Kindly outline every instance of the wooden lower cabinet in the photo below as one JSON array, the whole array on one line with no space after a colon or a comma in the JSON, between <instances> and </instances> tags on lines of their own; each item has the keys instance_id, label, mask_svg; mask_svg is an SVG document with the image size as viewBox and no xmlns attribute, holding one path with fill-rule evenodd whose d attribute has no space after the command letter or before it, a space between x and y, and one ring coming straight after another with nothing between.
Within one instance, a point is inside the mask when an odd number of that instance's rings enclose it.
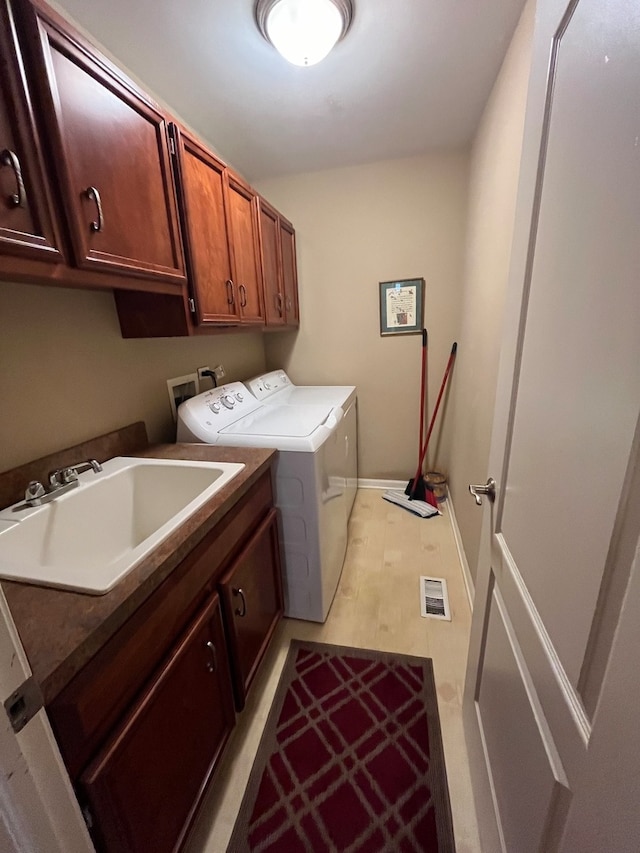
<instances>
[{"instance_id":1,"label":"wooden lower cabinet","mask_svg":"<svg viewBox=\"0 0 640 853\"><path fill-rule=\"evenodd\" d=\"M182 848L205 790L212 778L250 685L265 654L283 609L279 541L270 470L266 470L58 695L46 704L48 716L99 853L177 853Z\"/></svg>"},{"instance_id":2,"label":"wooden lower cabinet","mask_svg":"<svg viewBox=\"0 0 640 853\"><path fill-rule=\"evenodd\" d=\"M80 790L93 818L98 842L106 850L124 853L169 853L180 849L202 791L235 724L230 676L218 596L214 594L208 604L187 631L153 681L81 777Z\"/></svg>"},{"instance_id":3,"label":"wooden lower cabinet","mask_svg":"<svg viewBox=\"0 0 640 853\"><path fill-rule=\"evenodd\" d=\"M250 541L219 582L231 661L237 710L241 710L244 706L247 694L261 660L283 611L276 514L275 508L262 523Z\"/></svg>"}]
</instances>

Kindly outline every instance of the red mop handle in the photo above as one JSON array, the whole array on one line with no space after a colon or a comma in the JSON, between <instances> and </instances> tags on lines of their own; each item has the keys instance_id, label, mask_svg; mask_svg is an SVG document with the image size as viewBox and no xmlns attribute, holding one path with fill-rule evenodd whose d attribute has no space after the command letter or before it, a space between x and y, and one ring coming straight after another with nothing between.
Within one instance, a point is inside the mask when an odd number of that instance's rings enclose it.
<instances>
[{"instance_id":1,"label":"red mop handle","mask_svg":"<svg viewBox=\"0 0 640 853\"><path fill-rule=\"evenodd\" d=\"M429 426L422 450L418 467L412 489L412 494L414 493L419 478L426 454L431 434L433 430L441 401L455 358L457 350L457 342L454 342L446 368L436 403Z\"/></svg>"},{"instance_id":2,"label":"red mop handle","mask_svg":"<svg viewBox=\"0 0 640 853\"><path fill-rule=\"evenodd\" d=\"M427 353L428 339L427 328L422 328L422 360L421 381L420 386L421 390L420 411L420 416L419 437L418 444L420 453L421 444L423 436L424 426L425 403L424 399L425 393L425 383L427 364Z\"/></svg>"}]
</instances>

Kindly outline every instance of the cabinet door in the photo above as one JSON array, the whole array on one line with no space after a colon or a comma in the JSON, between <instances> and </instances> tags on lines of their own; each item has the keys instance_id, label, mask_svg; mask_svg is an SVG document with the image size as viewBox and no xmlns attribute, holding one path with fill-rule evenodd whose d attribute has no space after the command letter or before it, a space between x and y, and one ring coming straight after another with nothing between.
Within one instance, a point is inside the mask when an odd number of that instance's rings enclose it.
<instances>
[{"instance_id":1,"label":"cabinet door","mask_svg":"<svg viewBox=\"0 0 640 853\"><path fill-rule=\"evenodd\" d=\"M265 313L265 321L267 326L277 326L284 325L285 319L284 296L282 290L282 284L280 254L278 213L263 199L259 199L259 232L262 267Z\"/></svg>"},{"instance_id":2,"label":"cabinet door","mask_svg":"<svg viewBox=\"0 0 640 853\"><path fill-rule=\"evenodd\" d=\"M227 169L225 173L226 179L227 222L231 241L234 274L233 279L241 317L243 323L264 323L264 312L261 285L260 264L257 234L257 201L255 195L251 189Z\"/></svg>"},{"instance_id":3,"label":"cabinet door","mask_svg":"<svg viewBox=\"0 0 640 853\"><path fill-rule=\"evenodd\" d=\"M240 315L239 295L233 286L230 251L225 213L224 184L224 165L194 139L172 124L171 131L176 147L176 165L179 203L187 256L190 288L195 303L197 322L201 325L238 322Z\"/></svg>"},{"instance_id":4,"label":"cabinet door","mask_svg":"<svg viewBox=\"0 0 640 853\"><path fill-rule=\"evenodd\" d=\"M272 509L247 545L220 581L220 585L229 649L232 665L237 710L243 709L248 690L265 653L274 630L283 612L279 546L277 529L276 510Z\"/></svg>"},{"instance_id":5,"label":"cabinet door","mask_svg":"<svg viewBox=\"0 0 640 853\"><path fill-rule=\"evenodd\" d=\"M138 277L175 283L180 290L185 280L184 265L164 115L106 60L56 21L56 17L39 11L34 20L32 8L24 4L25 24L39 40L32 57L39 82L47 130L52 145L70 227L76 265L82 268L125 273Z\"/></svg>"},{"instance_id":6,"label":"cabinet door","mask_svg":"<svg viewBox=\"0 0 640 853\"><path fill-rule=\"evenodd\" d=\"M3 271L12 272L6 255L61 262L60 243L56 228L46 181L44 163L37 133L11 8L6 0L0 0L0 140L0 243Z\"/></svg>"},{"instance_id":7,"label":"cabinet door","mask_svg":"<svg viewBox=\"0 0 640 853\"><path fill-rule=\"evenodd\" d=\"M99 848L110 853L174 853L183 841L207 782L235 722L227 657L218 596L214 596L175 648L165 665L80 779L81 795L87 799L94 823L94 831Z\"/></svg>"},{"instance_id":8,"label":"cabinet door","mask_svg":"<svg viewBox=\"0 0 640 853\"><path fill-rule=\"evenodd\" d=\"M286 325L295 326L299 325L298 290L296 257L295 234L293 226L286 220L281 217L279 218L280 230L282 269Z\"/></svg>"}]
</instances>

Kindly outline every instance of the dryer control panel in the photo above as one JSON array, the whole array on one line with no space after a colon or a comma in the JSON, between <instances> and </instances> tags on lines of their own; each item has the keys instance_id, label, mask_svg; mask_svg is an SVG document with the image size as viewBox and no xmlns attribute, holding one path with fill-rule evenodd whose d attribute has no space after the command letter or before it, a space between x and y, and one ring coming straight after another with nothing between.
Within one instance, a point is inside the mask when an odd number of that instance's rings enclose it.
<instances>
[{"instance_id":1,"label":"dryer control panel","mask_svg":"<svg viewBox=\"0 0 640 853\"><path fill-rule=\"evenodd\" d=\"M284 370L280 369L260 376L255 377L247 382L248 387L252 394L259 400L263 401L269 397L288 388L293 384Z\"/></svg>"}]
</instances>

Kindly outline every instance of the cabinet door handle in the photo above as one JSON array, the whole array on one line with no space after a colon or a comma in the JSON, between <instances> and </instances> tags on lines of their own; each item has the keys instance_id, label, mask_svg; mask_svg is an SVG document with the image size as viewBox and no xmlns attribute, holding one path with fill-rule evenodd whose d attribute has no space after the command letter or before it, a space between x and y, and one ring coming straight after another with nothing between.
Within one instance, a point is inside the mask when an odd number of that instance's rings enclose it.
<instances>
[{"instance_id":1,"label":"cabinet door handle","mask_svg":"<svg viewBox=\"0 0 640 853\"><path fill-rule=\"evenodd\" d=\"M281 293L276 294L276 306L280 317L284 316L283 315L283 297Z\"/></svg>"},{"instance_id":2,"label":"cabinet door handle","mask_svg":"<svg viewBox=\"0 0 640 853\"><path fill-rule=\"evenodd\" d=\"M239 285L240 295L240 304L243 308L247 306L246 287L242 284Z\"/></svg>"},{"instance_id":3,"label":"cabinet door handle","mask_svg":"<svg viewBox=\"0 0 640 853\"><path fill-rule=\"evenodd\" d=\"M287 311L290 311L292 308L292 301L290 297L288 297L286 301L286 305Z\"/></svg>"},{"instance_id":4,"label":"cabinet door handle","mask_svg":"<svg viewBox=\"0 0 640 853\"><path fill-rule=\"evenodd\" d=\"M226 280L227 298L227 302L229 305L233 305L235 300L234 297L234 284L232 280Z\"/></svg>"},{"instance_id":5,"label":"cabinet door handle","mask_svg":"<svg viewBox=\"0 0 640 853\"><path fill-rule=\"evenodd\" d=\"M91 200L95 202L97 210L98 217L97 221L95 220L90 223L90 229L94 232L101 232L104 228L104 218L100 195L98 189L93 186L89 186L85 192L87 197Z\"/></svg>"},{"instance_id":6,"label":"cabinet door handle","mask_svg":"<svg viewBox=\"0 0 640 853\"><path fill-rule=\"evenodd\" d=\"M206 645L210 653L211 658L206 665L207 669L210 673L214 673L217 669L217 655L215 646L212 641L207 641Z\"/></svg>"},{"instance_id":7,"label":"cabinet door handle","mask_svg":"<svg viewBox=\"0 0 640 853\"><path fill-rule=\"evenodd\" d=\"M245 616L247 611L246 604L246 600L242 588L232 588L232 593L236 596L240 596L242 604L242 611L238 608L235 609L235 615L241 618Z\"/></svg>"},{"instance_id":8,"label":"cabinet door handle","mask_svg":"<svg viewBox=\"0 0 640 853\"><path fill-rule=\"evenodd\" d=\"M24 207L26 196L25 188L22 176L20 163L16 153L9 149L4 149L0 155L2 165L10 166L14 173L16 182L16 192L9 195L10 204L14 207Z\"/></svg>"}]
</instances>

